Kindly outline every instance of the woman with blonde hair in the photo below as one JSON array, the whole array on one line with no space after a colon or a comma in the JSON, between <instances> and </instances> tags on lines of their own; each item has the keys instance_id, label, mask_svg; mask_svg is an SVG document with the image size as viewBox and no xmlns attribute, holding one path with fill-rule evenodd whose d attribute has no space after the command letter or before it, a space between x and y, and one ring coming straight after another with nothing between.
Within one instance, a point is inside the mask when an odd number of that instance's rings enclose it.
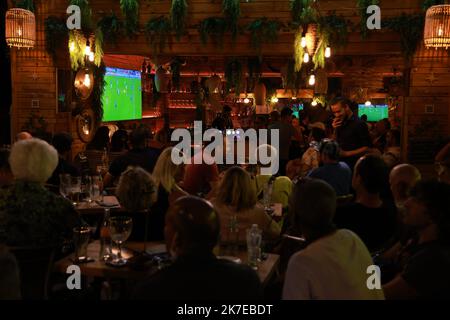
<instances>
[{"instance_id":1,"label":"woman with blonde hair","mask_svg":"<svg viewBox=\"0 0 450 320\"><path fill-rule=\"evenodd\" d=\"M136 241L149 240L152 236L152 231L155 227L151 217L152 213L150 209L156 200L156 186L153 178L147 171L140 167L129 166L121 175L119 181L116 191L116 195L121 205L125 208L127 212L133 219L133 228L130 240ZM147 238L145 235L147 229Z\"/></svg>"},{"instance_id":2,"label":"woman with blonde hair","mask_svg":"<svg viewBox=\"0 0 450 320\"><path fill-rule=\"evenodd\" d=\"M255 187L250 175L243 169L239 167L232 167L226 171L219 188L217 196L212 201L219 215L221 223L221 234L222 242L226 242L229 232L231 228L237 229L238 233L237 237L239 242L245 241L246 235L246 229L250 228L252 224L257 224L263 231L263 237L267 240L272 240L279 236L280 232L280 227L270 216L265 213L263 206L257 203L257 199Z\"/></svg>"},{"instance_id":3,"label":"woman with blonde hair","mask_svg":"<svg viewBox=\"0 0 450 320\"><path fill-rule=\"evenodd\" d=\"M154 179L157 192L157 200L151 209L151 224L153 225L151 234L153 234L151 241L164 240L164 234L165 216L169 207L169 203L173 202L180 197L188 195L177 183L177 181L182 179L183 175L183 164L178 165L173 162L171 156L173 152L181 152L177 149L169 147L162 152L157 161L152 174L153 179Z\"/></svg>"}]
</instances>

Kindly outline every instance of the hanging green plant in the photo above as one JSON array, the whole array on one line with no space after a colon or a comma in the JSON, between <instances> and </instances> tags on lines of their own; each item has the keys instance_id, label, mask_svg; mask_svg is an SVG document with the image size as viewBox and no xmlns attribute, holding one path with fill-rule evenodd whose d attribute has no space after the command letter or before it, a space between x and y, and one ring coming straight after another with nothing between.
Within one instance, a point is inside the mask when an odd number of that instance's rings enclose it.
<instances>
[{"instance_id":1,"label":"hanging green plant","mask_svg":"<svg viewBox=\"0 0 450 320\"><path fill-rule=\"evenodd\" d=\"M406 60L410 61L423 39L424 24L425 20L423 14L415 14L411 15L403 14L397 17L387 19L383 19L383 27L399 33L401 38L401 46L403 54Z\"/></svg>"},{"instance_id":2,"label":"hanging green plant","mask_svg":"<svg viewBox=\"0 0 450 320\"><path fill-rule=\"evenodd\" d=\"M232 35L233 40L237 38L236 37L238 32L238 20L240 16L241 13L240 8L240 1L238 0L223 0L222 5L222 7L223 13L227 21L228 31L230 31Z\"/></svg>"},{"instance_id":3,"label":"hanging green plant","mask_svg":"<svg viewBox=\"0 0 450 320\"><path fill-rule=\"evenodd\" d=\"M95 46L94 59L94 63L96 66L100 66L103 58L104 53L103 50L103 33L101 28L97 28L95 31Z\"/></svg>"},{"instance_id":4,"label":"hanging green plant","mask_svg":"<svg viewBox=\"0 0 450 320\"><path fill-rule=\"evenodd\" d=\"M296 96L302 87L303 86L305 77L304 78L303 70L299 72L295 71L295 60L290 58L288 62L287 69L285 83L285 89L287 90L291 89Z\"/></svg>"},{"instance_id":5,"label":"hanging green plant","mask_svg":"<svg viewBox=\"0 0 450 320\"><path fill-rule=\"evenodd\" d=\"M72 69L76 71L80 68L85 67L87 58L85 52L87 40L84 34L76 30L70 30L69 33L69 39L68 43L71 65ZM95 47L94 52L94 61L93 61L96 66L100 66L103 56L103 35L101 29L97 28L95 31L94 35L88 35L91 48Z\"/></svg>"},{"instance_id":6,"label":"hanging green plant","mask_svg":"<svg viewBox=\"0 0 450 320\"><path fill-rule=\"evenodd\" d=\"M67 41L68 35L68 30L64 19L61 19L54 16L50 16L46 18L44 23L45 27L45 33L46 45L45 43L46 50L54 61L56 58L57 49L63 42Z\"/></svg>"},{"instance_id":7,"label":"hanging green plant","mask_svg":"<svg viewBox=\"0 0 450 320\"><path fill-rule=\"evenodd\" d=\"M295 35L294 48L295 69L296 72L300 71L302 67L303 62L303 58L305 51L303 47L301 45L302 33L302 29L301 29L297 31Z\"/></svg>"},{"instance_id":8,"label":"hanging green plant","mask_svg":"<svg viewBox=\"0 0 450 320\"><path fill-rule=\"evenodd\" d=\"M158 54L164 51L169 39L171 30L171 24L169 19L164 16L159 16L161 17L150 19L145 26L145 31L146 37L151 47L153 53Z\"/></svg>"},{"instance_id":9,"label":"hanging green plant","mask_svg":"<svg viewBox=\"0 0 450 320\"><path fill-rule=\"evenodd\" d=\"M137 0L120 0L120 8L125 18L125 30L128 37L133 37L137 32L138 34L139 25L138 21L139 9L139 1Z\"/></svg>"},{"instance_id":10,"label":"hanging green plant","mask_svg":"<svg viewBox=\"0 0 450 320\"><path fill-rule=\"evenodd\" d=\"M299 26L316 22L318 18L318 12L314 4L315 0L291 0L290 3L292 19L292 23L293 23L295 27L300 27Z\"/></svg>"},{"instance_id":11,"label":"hanging green plant","mask_svg":"<svg viewBox=\"0 0 450 320\"><path fill-rule=\"evenodd\" d=\"M323 16L318 19L318 34L323 37L325 37L330 46L337 47L343 47L347 44L348 40L348 22L343 18L338 16L334 14Z\"/></svg>"},{"instance_id":12,"label":"hanging green plant","mask_svg":"<svg viewBox=\"0 0 450 320\"><path fill-rule=\"evenodd\" d=\"M177 40L179 41L181 37L185 32L186 27L187 11L187 4L186 0L172 0L172 4L170 14L171 24L172 28L175 33Z\"/></svg>"},{"instance_id":13,"label":"hanging green plant","mask_svg":"<svg viewBox=\"0 0 450 320\"><path fill-rule=\"evenodd\" d=\"M94 78L94 84L92 94L92 100L91 107L95 115L97 123L101 123L103 116L103 103L102 99L104 88L106 84L105 78L106 70L106 66L102 63L98 66L93 66L92 70Z\"/></svg>"},{"instance_id":14,"label":"hanging green plant","mask_svg":"<svg viewBox=\"0 0 450 320\"><path fill-rule=\"evenodd\" d=\"M242 82L242 65L240 61L236 59L233 59L228 62L225 68L226 89L226 93L228 93L229 92L231 88L235 88L235 92L236 94L240 93L241 86Z\"/></svg>"},{"instance_id":15,"label":"hanging green plant","mask_svg":"<svg viewBox=\"0 0 450 320\"><path fill-rule=\"evenodd\" d=\"M325 55L325 51L329 44L328 45L328 41L325 37L321 37L323 38L319 40L319 43L313 58L314 69L323 68L325 67L325 59L326 61Z\"/></svg>"},{"instance_id":16,"label":"hanging green plant","mask_svg":"<svg viewBox=\"0 0 450 320\"><path fill-rule=\"evenodd\" d=\"M19 8L20 8L34 12L35 8L34 7L34 1L32 0L16 0L15 3L14 7Z\"/></svg>"},{"instance_id":17,"label":"hanging green plant","mask_svg":"<svg viewBox=\"0 0 450 320\"><path fill-rule=\"evenodd\" d=\"M377 5L379 4L379 0L357 0L356 3L357 7L359 11L360 21L360 30L361 36L363 39L367 37L368 33L367 22L367 18L368 20L369 16L367 13L367 8L371 5Z\"/></svg>"},{"instance_id":18,"label":"hanging green plant","mask_svg":"<svg viewBox=\"0 0 450 320\"><path fill-rule=\"evenodd\" d=\"M117 44L117 40L120 36L124 27L123 23L112 11L110 15L105 16L98 21L97 25L101 30L103 34L105 43Z\"/></svg>"},{"instance_id":19,"label":"hanging green plant","mask_svg":"<svg viewBox=\"0 0 450 320\"><path fill-rule=\"evenodd\" d=\"M208 41L208 37L214 45L218 45L221 49L223 45L223 38L227 28L227 24L225 19L220 17L211 17L207 18L200 22L198 29L202 43L206 45Z\"/></svg>"},{"instance_id":20,"label":"hanging green plant","mask_svg":"<svg viewBox=\"0 0 450 320\"><path fill-rule=\"evenodd\" d=\"M276 42L278 38L278 34L281 24L277 21L273 20L269 20L266 18L260 18L262 19L257 19L250 23L247 27L247 29L250 33L251 44L252 48L257 51L260 56L261 54L261 48L263 43L272 43Z\"/></svg>"},{"instance_id":21,"label":"hanging green plant","mask_svg":"<svg viewBox=\"0 0 450 320\"><path fill-rule=\"evenodd\" d=\"M70 5L75 5L79 7L80 7L81 13L81 27L83 31L88 32L92 32L94 28L94 25L92 17L92 11L87 0L70 0Z\"/></svg>"}]
</instances>

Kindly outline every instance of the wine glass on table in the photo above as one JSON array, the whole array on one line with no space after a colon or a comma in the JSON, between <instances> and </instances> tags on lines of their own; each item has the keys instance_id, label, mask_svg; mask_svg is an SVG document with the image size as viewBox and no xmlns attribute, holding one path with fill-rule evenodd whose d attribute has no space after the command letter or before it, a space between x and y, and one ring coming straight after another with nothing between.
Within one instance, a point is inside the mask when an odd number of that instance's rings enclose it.
<instances>
[{"instance_id":1,"label":"wine glass on table","mask_svg":"<svg viewBox=\"0 0 450 320\"><path fill-rule=\"evenodd\" d=\"M71 187L71 176L68 174L60 174L59 176L60 178L59 191L62 196L67 199L68 199L70 187Z\"/></svg>"},{"instance_id":2,"label":"wine glass on table","mask_svg":"<svg viewBox=\"0 0 450 320\"><path fill-rule=\"evenodd\" d=\"M128 263L126 259L122 258L121 251L122 244L128 239L131 234L132 228L133 227L132 218L123 216L117 216L119 217L114 217L110 219L110 224L109 226L111 238L112 241L117 244L118 248L118 255L108 263L114 266L122 266Z\"/></svg>"}]
</instances>

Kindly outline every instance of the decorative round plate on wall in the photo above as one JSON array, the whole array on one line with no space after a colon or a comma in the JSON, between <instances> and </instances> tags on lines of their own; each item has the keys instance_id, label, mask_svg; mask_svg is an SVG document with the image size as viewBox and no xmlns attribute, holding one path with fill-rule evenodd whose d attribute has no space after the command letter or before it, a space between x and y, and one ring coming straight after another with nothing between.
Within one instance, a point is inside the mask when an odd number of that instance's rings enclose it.
<instances>
[{"instance_id":1,"label":"decorative round plate on wall","mask_svg":"<svg viewBox=\"0 0 450 320\"><path fill-rule=\"evenodd\" d=\"M76 118L76 122L77 132L79 137L83 142L88 143L92 140L95 132L95 124L96 126L94 113L92 109L84 109Z\"/></svg>"}]
</instances>

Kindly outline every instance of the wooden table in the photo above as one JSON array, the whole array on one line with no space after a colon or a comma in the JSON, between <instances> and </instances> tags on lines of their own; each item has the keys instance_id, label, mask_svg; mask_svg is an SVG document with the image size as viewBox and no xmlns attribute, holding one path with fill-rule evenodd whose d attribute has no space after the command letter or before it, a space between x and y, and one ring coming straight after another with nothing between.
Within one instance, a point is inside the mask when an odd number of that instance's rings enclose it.
<instances>
[{"instance_id":1,"label":"wooden table","mask_svg":"<svg viewBox=\"0 0 450 320\"><path fill-rule=\"evenodd\" d=\"M80 264L79 266L83 275L91 277L99 277L113 279L125 279L138 280L143 278L153 271L157 270L156 268L144 270L137 270L133 269L128 266L118 268L110 266L99 260L100 244L98 240L89 244L88 249L88 256L94 259L96 261ZM279 262L279 256L275 254L268 254L266 259L260 263L257 272L262 283L265 287L275 272ZM73 259L73 254L60 260L55 263L55 271L65 273L68 267L69 266L74 264L71 259ZM129 248L136 251L142 250L144 243L131 242L125 243L125 247L122 251L123 258L128 258L132 256L132 251L125 249ZM162 253L166 251L165 245L161 243L148 242L147 245L147 253ZM247 253L244 251L240 251L238 256L245 264L247 261Z\"/></svg>"}]
</instances>

